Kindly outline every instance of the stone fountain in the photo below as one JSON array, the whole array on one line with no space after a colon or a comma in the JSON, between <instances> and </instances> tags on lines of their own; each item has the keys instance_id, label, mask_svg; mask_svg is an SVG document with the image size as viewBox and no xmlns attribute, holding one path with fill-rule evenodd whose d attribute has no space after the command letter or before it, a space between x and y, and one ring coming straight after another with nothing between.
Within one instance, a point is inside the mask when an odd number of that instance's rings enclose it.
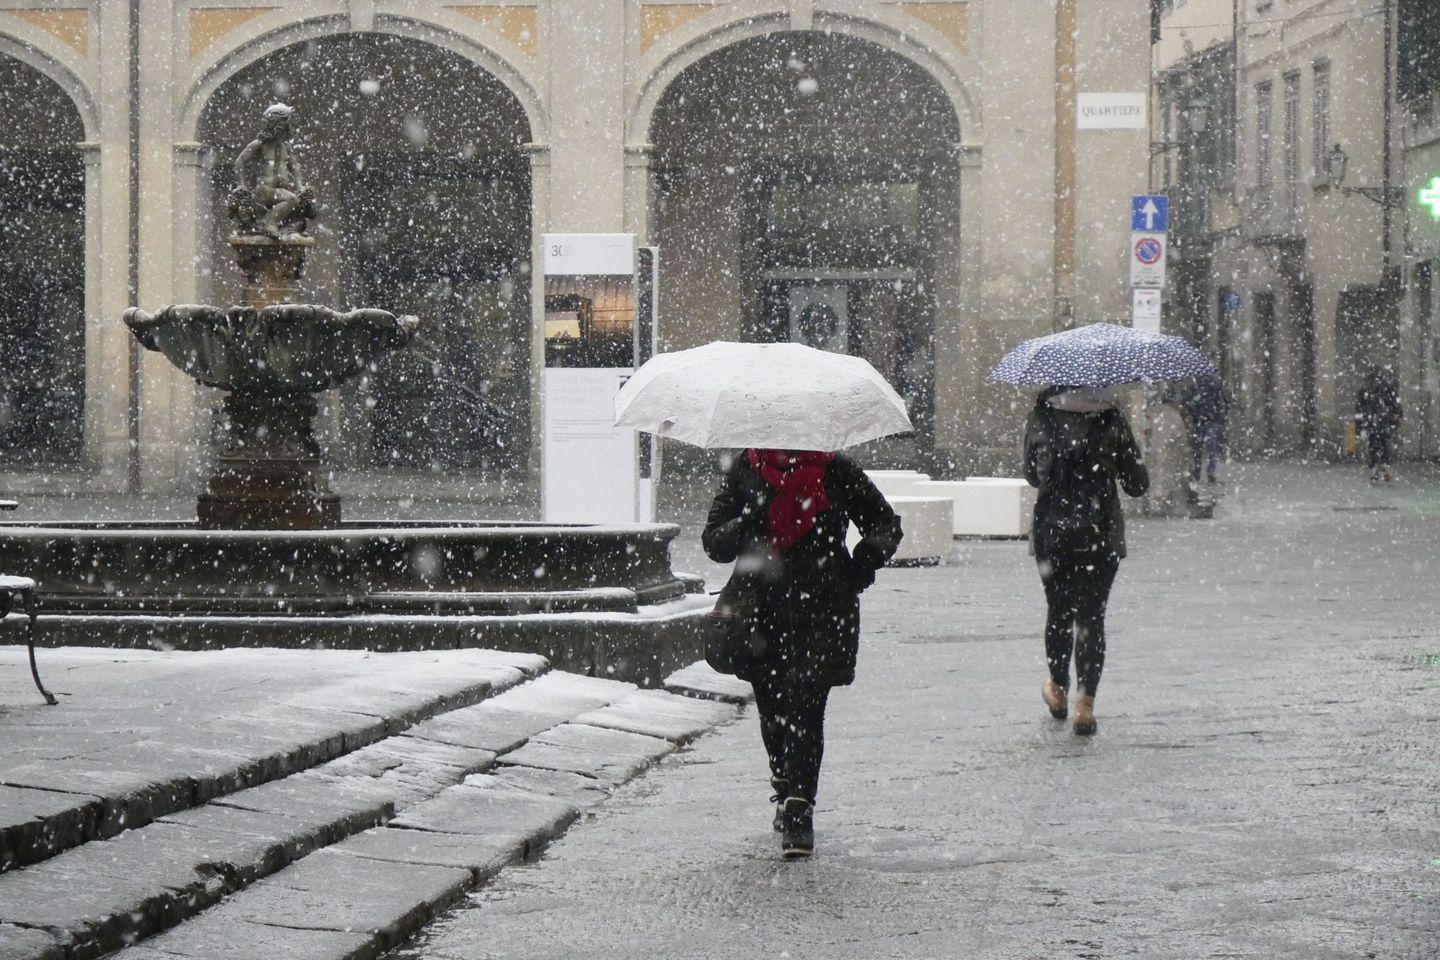
<instances>
[{"instance_id":1,"label":"stone fountain","mask_svg":"<svg viewBox=\"0 0 1440 960\"><path fill-rule=\"evenodd\" d=\"M305 186L289 145L292 108L278 103L266 110L261 134L234 161L236 187L227 206L236 228L229 241L245 279L242 304L225 309L204 305L171 305L151 314L136 307L126 311L124 319L144 348L158 351L201 384L225 390L223 439L215 470L197 505L197 523L204 529L314 529L340 526L340 499L330 491L313 431L317 392L331 389L370 366L381 354L408 345L420 324L418 318L376 309L359 309L341 313L324 306L294 303L314 239L305 232L317 209L313 192Z\"/></svg>"},{"instance_id":2,"label":"stone fountain","mask_svg":"<svg viewBox=\"0 0 1440 960\"><path fill-rule=\"evenodd\" d=\"M570 526L456 522L356 523L343 521L313 430L317 393L334 388L414 338L420 319L371 308L343 311L294 301L315 239L306 231L318 212L314 195L304 184L289 145L292 110L278 103L265 111L263 131L235 160L237 188L228 199L236 229L229 242L245 281L242 302L234 306L170 305L153 312L127 309L124 319L142 346L159 352L199 383L226 391L219 449L193 523L0 523L0 568L37 579L41 600L41 642L209 648L216 646L331 646L414 649L476 645L543 653L561 667L650 683L699 656L705 602L698 579L673 573L668 558L675 525Z\"/></svg>"}]
</instances>

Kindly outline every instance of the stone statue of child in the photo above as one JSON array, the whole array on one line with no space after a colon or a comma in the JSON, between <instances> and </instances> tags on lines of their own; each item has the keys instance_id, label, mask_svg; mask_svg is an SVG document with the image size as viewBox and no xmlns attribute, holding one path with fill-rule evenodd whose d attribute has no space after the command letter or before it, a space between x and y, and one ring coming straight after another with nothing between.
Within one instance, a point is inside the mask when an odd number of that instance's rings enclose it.
<instances>
[{"instance_id":1,"label":"stone statue of child","mask_svg":"<svg viewBox=\"0 0 1440 960\"><path fill-rule=\"evenodd\" d=\"M276 102L263 113L263 128L258 138L245 147L233 163L236 186L229 196L229 214L240 232L257 232L280 240L285 233L302 234L317 212L313 191L303 183L289 145L293 108Z\"/></svg>"}]
</instances>

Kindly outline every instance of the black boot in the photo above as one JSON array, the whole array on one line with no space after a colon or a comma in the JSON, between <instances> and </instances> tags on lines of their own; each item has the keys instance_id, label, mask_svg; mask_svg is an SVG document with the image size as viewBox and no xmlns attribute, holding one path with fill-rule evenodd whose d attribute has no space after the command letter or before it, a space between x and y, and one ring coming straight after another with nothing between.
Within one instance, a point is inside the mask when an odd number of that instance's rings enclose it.
<instances>
[{"instance_id":1,"label":"black boot","mask_svg":"<svg viewBox=\"0 0 1440 960\"><path fill-rule=\"evenodd\" d=\"M812 854L814 845L813 822L813 803L801 797L790 797L785 800L783 811L783 827L781 844L782 857L787 860L806 858Z\"/></svg>"},{"instance_id":2,"label":"black boot","mask_svg":"<svg viewBox=\"0 0 1440 960\"><path fill-rule=\"evenodd\" d=\"M779 832L783 830L784 803L788 793L789 782L786 778L772 777L770 781L773 793L769 800L776 805L772 826L774 831Z\"/></svg>"}]
</instances>

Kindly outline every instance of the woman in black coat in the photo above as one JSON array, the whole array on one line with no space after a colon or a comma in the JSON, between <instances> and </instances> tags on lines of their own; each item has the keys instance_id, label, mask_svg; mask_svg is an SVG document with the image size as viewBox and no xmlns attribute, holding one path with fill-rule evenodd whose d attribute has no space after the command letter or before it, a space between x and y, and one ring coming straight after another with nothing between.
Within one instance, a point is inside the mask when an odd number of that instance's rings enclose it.
<instances>
[{"instance_id":1,"label":"woman in black coat","mask_svg":"<svg viewBox=\"0 0 1440 960\"><path fill-rule=\"evenodd\" d=\"M844 454L748 449L735 457L712 504L703 536L704 551L718 563L736 562L735 573L724 591L752 624L755 656L737 669L737 675L753 684L777 804L776 827L782 831L782 856L805 857L813 850L813 810L823 748L823 718L830 688L853 682L859 641L859 593L874 582L876 571L894 554L902 535L899 517L861 469ZM852 520L863 535L852 557L846 546L846 534Z\"/></svg>"},{"instance_id":2,"label":"woman in black coat","mask_svg":"<svg viewBox=\"0 0 1440 960\"><path fill-rule=\"evenodd\" d=\"M1124 516L1116 489L1117 480L1130 497L1142 496L1150 482L1128 422L1103 392L1052 386L1040 394L1028 419L1025 440L1025 474L1028 482L1039 489L1032 522L1031 547L1037 561L1047 600L1045 640L1050 676L1042 686L1042 695L1054 718L1067 718L1072 651L1080 690L1073 725L1076 735L1095 733L1094 700L1106 656L1105 611L1120 561L1126 554Z\"/></svg>"}]
</instances>

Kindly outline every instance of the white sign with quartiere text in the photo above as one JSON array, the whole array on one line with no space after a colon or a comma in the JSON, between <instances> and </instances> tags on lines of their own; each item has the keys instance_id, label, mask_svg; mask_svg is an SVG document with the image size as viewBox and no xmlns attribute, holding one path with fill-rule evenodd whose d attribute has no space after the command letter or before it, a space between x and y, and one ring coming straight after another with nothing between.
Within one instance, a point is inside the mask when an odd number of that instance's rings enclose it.
<instances>
[{"instance_id":1,"label":"white sign with quartiere text","mask_svg":"<svg viewBox=\"0 0 1440 960\"><path fill-rule=\"evenodd\" d=\"M1147 94L1143 92L1131 93L1079 93L1077 100L1077 128L1082 129L1145 129L1147 125Z\"/></svg>"}]
</instances>

